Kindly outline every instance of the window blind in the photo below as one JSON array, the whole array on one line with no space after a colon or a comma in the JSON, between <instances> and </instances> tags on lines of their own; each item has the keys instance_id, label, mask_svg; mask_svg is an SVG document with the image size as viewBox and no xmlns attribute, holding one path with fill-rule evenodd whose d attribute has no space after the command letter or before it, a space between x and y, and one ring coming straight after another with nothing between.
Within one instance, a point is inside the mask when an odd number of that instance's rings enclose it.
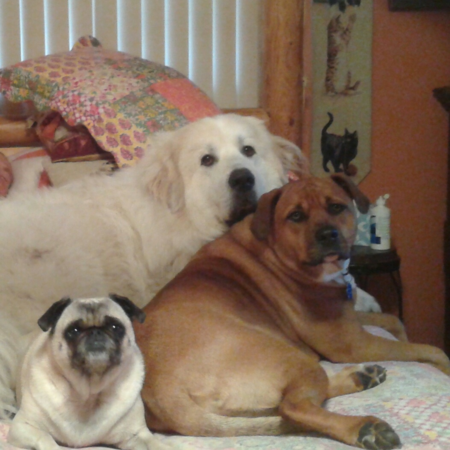
<instances>
[{"instance_id":1,"label":"window blind","mask_svg":"<svg viewBox=\"0 0 450 450\"><path fill-rule=\"evenodd\" d=\"M105 48L115 49L170 66L187 76L223 108L254 107L259 106L259 93L261 65L261 17L263 0L0 0L0 67L39 56L69 50L80 36L89 34L97 37Z\"/></svg>"}]
</instances>

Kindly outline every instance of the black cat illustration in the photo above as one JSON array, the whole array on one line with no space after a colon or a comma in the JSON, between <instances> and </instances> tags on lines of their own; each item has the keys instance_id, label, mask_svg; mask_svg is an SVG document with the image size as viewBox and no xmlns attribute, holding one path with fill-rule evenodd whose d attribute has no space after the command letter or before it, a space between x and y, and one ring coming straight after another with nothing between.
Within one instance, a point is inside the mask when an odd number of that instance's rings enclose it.
<instances>
[{"instance_id":1,"label":"black cat illustration","mask_svg":"<svg viewBox=\"0 0 450 450\"><path fill-rule=\"evenodd\" d=\"M331 7L332 6L335 4L338 4L339 9L341 12L345 12L346 11L346 7L347 5L352 6L360 6L361 2L361 0L328 0Z\"/></svg>"},{"instance_id":2,"label":"black cat illustration","mask_svg":"<svg viewBox=\"0 0 450 450\"><path fill-rule=\"evenodd\" d=\"M322 130L321 139L322 164L324 172L330 172L330 170L327 166L330 161L335 172L343 172L348 175L352 175L349 171L349 163L357 156L358 148L358 134L356 130L351 134L346 127L344 135L339 135L327 132L328 129L334 121L333 115L328 111L329 120Z\"/></svg>"}]
</instances>

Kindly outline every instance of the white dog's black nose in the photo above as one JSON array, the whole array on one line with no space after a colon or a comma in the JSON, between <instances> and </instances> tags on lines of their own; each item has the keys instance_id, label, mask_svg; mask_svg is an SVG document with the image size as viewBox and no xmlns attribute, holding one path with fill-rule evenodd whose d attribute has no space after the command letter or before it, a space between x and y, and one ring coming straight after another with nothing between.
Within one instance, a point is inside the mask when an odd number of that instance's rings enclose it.
<instances>
[{"instance_id":1,"label":"white dog's black nose","mask_svg":"<svg viewBox=\"0 0 450 450\"><path fill-rule=\"evenodd\" d=\"M250 170L243 168L239 169L236 169L231 172L228 182L229 186L234 190L241 192L245 192L249 191L253 189L255 183L255 179L253 175Z\"/></svg>"}]
</instances>

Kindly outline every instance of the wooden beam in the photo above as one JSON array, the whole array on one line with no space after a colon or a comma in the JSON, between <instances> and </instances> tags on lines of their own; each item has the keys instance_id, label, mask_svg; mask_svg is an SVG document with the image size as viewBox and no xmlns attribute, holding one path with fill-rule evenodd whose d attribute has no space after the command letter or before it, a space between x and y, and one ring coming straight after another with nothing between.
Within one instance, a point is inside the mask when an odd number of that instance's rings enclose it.
<instances>
[{"instance_id":1,"label":"wooden beam","mask_svg":"<svg viewBox=\"0 0 450 450\"><path fill-rule=\"evenodd\" d=\"M31 146L42 145L34 130L28 128L26 120L10 120L0 116L0 147L27 146Z\"/></svg>"},{"instance_id":2,"label":"wooden beam","mask_svg":"<svg viewBox=\"0 0 450 450\"><path fill-rule=\"evenodd\" d=\"M0 95L0 147L15 146L26 146L39 145L40 142L34 130L30 129L26 119L32 115L35 110L31 102L26 102L16 103L8 101L1 93Z\"/></svg>"},{"instance_id":3,"label":"wooden beam","mask_svg":"<svg viewBox=\"0 0 450 450\"><path fill-rule=\"evenodd\" d=\"M264 58L263 69L262 106L270 116L270 129L272 133L283 137L301 146L302 142L303 88L303 40L304 0L266 0L264 11Z\"/></svg>"}]
</instances>

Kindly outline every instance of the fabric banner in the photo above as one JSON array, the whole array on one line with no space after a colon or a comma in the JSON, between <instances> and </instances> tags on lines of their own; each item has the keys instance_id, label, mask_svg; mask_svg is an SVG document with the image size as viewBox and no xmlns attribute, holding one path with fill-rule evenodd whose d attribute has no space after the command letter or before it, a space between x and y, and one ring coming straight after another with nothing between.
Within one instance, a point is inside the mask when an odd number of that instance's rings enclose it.
<instances>
[{"instance_id":1,"label":"fabric banner","mask_svg":"<svg viewBox=\"0 0 450 450\"><path fill-rule=\"evenodd\" d=\"M311 169L316 176L323 176L329 173L344 172L352 177L357 184L370 172L371 137L371 87L373 5L372 0L314 0L312 7L313 82L313 130L311 160Z\"/></svg>"}]
</instances>

